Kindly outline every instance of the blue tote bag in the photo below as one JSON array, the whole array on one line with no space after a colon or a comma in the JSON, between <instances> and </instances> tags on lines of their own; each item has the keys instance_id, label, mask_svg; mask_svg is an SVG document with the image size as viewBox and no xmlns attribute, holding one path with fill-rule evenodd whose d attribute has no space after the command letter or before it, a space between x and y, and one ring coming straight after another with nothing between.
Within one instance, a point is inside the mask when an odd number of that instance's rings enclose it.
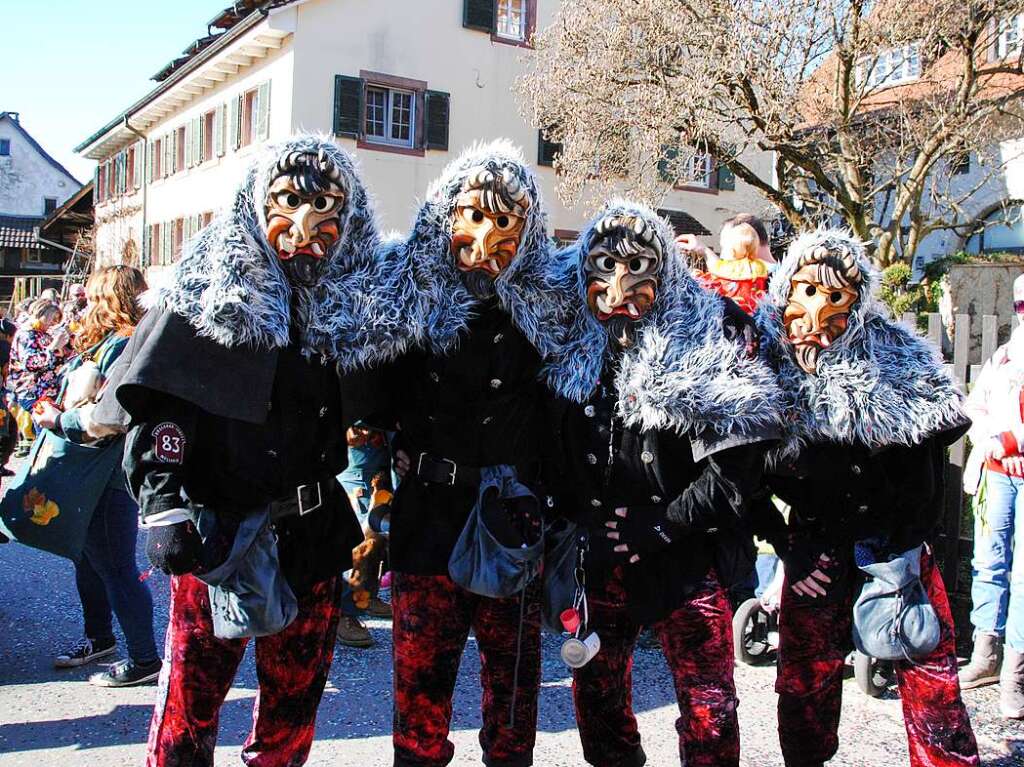
<instances>
[{"instance_id":1,"label":"blue tote bag","mask_svg":"<svg viewBox=\"0 0 1024 767\"><path fill-rule=\"evenodd\" d=\"M78 561L81 557L88 528L95 508L122 456L124 437L96 446L77 445L46 430L41 430L25 463L14 478L0 502L0 532L25 545Z\"/></svg>"}]
</instances>

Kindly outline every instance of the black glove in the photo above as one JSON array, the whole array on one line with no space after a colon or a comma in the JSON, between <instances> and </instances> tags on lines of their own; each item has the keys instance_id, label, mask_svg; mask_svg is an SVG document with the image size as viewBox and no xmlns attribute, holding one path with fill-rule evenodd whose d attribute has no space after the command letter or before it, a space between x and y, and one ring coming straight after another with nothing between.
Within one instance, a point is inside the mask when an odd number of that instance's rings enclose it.
<instances>
[{"instance_id":1,"label":"black glove","mask_svg":"<svg viewBox=\"0 0 1024 767\"><path fill-rule=\"evenodd\" d=\"M624 518L616 514L599 533L610 545L611 555L620 561L632 563L648 555L668 547L678 539L682 533L681 528L667 518L665 506L627 507ZM625 551L615 551L614 548L625 546Z\"/></svg>"},{"instance_id":2,"label":"black glove","mask_svg":"<svg viewBox=\"0 0 1024 767\"><path fill-rule=\"evenodd\" d=\"M822 555L827 553L824 545L805 534L791 531L786 538L775 543L776 552L783 562L788 583L795 583L808 577L814 570L819 568L819 561Z\"/></svg>"},{"instance_id":3,"label":"black glove","mask_svg":"<svg viewBox=\"0 0 1024 767\"><path fill-rule=\"evenodd\" d=\"M195 571L200 567L203 548L202 540L191 520L177 523L149 528L146 549L147 557L154 567L170 575L181 575Z\"/></svg>"}]
</instances>

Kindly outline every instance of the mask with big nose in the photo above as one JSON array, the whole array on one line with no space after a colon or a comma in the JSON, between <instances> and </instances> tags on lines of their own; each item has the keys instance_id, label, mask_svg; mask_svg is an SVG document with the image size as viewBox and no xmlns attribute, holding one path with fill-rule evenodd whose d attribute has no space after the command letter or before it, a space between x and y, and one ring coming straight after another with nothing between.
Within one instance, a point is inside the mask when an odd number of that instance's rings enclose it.
<instances>
[{"instance_id":1,"label":"mask with big nose","mask_svg":"<svg viewBox=\"0 0 1024 767\"><path fill-rule=\"evenodd\" d=\"M468 289L478 298L489 298L494 292L494 281L517 254L531 201L527 192L510 168L496 169L482 168L470 173L463 185L457 198L452 228L451 250Z\"/></svg>"},{"instance_id":2,"label":"mask with big nose","mask_svg":"<svg viewBox=\"0 0 1024 767\"><path fill-rule=\"evenodd\" d=\"M823 247L818 247L800 259L797 270L792 277L788 302L783 315L783 322L798 365L809 374L816 374L819 358L848 328L850 312L859 298L862 276L853 256L849 254L833 254Z\"/></svg>"},{"instance_id":3,"label":"mask with big nose","mask_svg":"<svg viewBox=\"0 0 1024 767\"><path fill-rule=\"evenodd\" d=\"M276 252L287 277L296 285L310 287L316 284L326 257L341 237L341 217L346 200L341 173L329 156L322 151L318 153L291 152L283 156L277 163L265 206L267 239Z\"/></svg>"},{"instance_id":4,"label":"mask with big nose","mask_svg":"<svg viewBox=\"0 0 1024 767\"><path fill-rule=\"evenodd\" d=\"M651 309L655 301L663 262L664 247L656 232L640 218L609 216L597 223L596 234L584 264L587 280L587 303L592 314L603 324L618 347L624 349L633 345L637 326Z\"/></svg>"}]
</instances>

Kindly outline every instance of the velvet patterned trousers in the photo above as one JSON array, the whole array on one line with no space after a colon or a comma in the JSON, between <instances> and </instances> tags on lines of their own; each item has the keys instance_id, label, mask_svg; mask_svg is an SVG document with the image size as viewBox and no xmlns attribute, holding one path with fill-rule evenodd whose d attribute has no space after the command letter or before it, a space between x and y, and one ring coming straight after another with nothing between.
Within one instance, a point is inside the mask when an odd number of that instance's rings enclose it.
<instances>
[{"instance_id":1,"label":"velvet patterned trousers","mask_svg":"<svg viewBox=\"0 0 1024 767\"><path fill-rule=\"evenodd\" d=\"M650 627L657 635L673 678L680 715L676 722L681 763L691 767L728 767L738 765L740 748L736 693L733 676L732 613L726 593L711 573L697 589L676 611ZM588 590L590 628L599 634L602 648L588 664L574 671L573 687L577 719L586 762L599 767L637 767L646 763L632 706L632 661L634 646L641 627L629 617L626 608L627 598L619 569L600 590Z\"/></svg>"},{"instance_id":2,"label":"velvet patterned trousers","mask_svg":"<svg viewBox=\"0 0 1024 767\"><path fill-rule=\"evenodd\" d=\"M508 767L530 766L536 737L537 701L540 685L540 587L537 579L527 588L525 598L492 599L473 594L456 585L447 575L429 576L394 573L392 591L395 704L393 734L396 767L443 767L452 761L455 747L448 738L452 716L452 700L461 657L471 628L474 632L481 659L482 725L479 735L485 765Z\"/></svg>"},{"instance_id":3,"label":"velvet patterned trousers","mask_svg":"<svg viewBox=\"0 0 1024 767\"><path fill-rule=\"evenodd\" d=\"M214 637L207 584L190 575L171 577L170 620L166 634L165 660L159 681L157 701L149 733L147 767L207 767L213 764L220 708L228 692L246 648L247 640L225 640ZM333 657L335 634L340 612L340 577L315 584L311 592L298 598L299 610L296 619L280 633L255 639L255 653L258 684L253 727L242 751L242 761L251 767L296 767L306 762L313 738L315 719Z\"/></svg>"},{"instance_id":4,"label":"velvet patterned trousers","mask_svg":"<svg viewBox=\"0 0 1024 767\"><path fill-rule=\"evenodd\" d=\"M844 661L851 644L853 588L847 584L847 593L822 604L794 594L784 586L780 615L780 642L777 683L780 744L787 767L818 767L837 752ZM943 581L929 552L922 553L921 579L942 626L941 640L935 650L922 660L896 662L895 667L909 745L911 767L965 767L979 765L976 741L959 689L952 615ZM855 579L845 578L843 583L860 583Z\"/></svg>"}]
</instances>

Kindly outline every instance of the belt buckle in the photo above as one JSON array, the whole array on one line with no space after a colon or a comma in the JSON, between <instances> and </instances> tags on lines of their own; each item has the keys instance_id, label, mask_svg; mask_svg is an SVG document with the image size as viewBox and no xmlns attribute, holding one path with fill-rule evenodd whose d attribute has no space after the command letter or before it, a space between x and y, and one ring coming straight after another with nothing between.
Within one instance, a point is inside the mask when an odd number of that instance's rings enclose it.
<instances>
[{"instance_id":1,"label":"belt buckle","mask_svg":"<svg viewBox=\"0 0 1024 767\"><path fill-rule=\"evenodd\" d=\"M451 468L446 484L449 486L454 486L457 472L457 463L452 460L443 458L437 459L431 458L434 462L449 464ZM421 475L422 463L425 457L429 457L426 452L421 452L419 456L417 467L417 475Z\"/></svg>"},{"instance_id":2,"label":"belt buckle","mask_svg":"<svg viewBox=\"0 0 1024 767\"><path fill-rule=\"evenodd\" d=\"M311 484L299 485L296 492L299 512L299 517L319 509L322 505L322 490L319 482ZM303 492L305 488L315 487L317 491L317 500L316 504L308 508L304 506Z\"/></svg>"}]
</instances>

